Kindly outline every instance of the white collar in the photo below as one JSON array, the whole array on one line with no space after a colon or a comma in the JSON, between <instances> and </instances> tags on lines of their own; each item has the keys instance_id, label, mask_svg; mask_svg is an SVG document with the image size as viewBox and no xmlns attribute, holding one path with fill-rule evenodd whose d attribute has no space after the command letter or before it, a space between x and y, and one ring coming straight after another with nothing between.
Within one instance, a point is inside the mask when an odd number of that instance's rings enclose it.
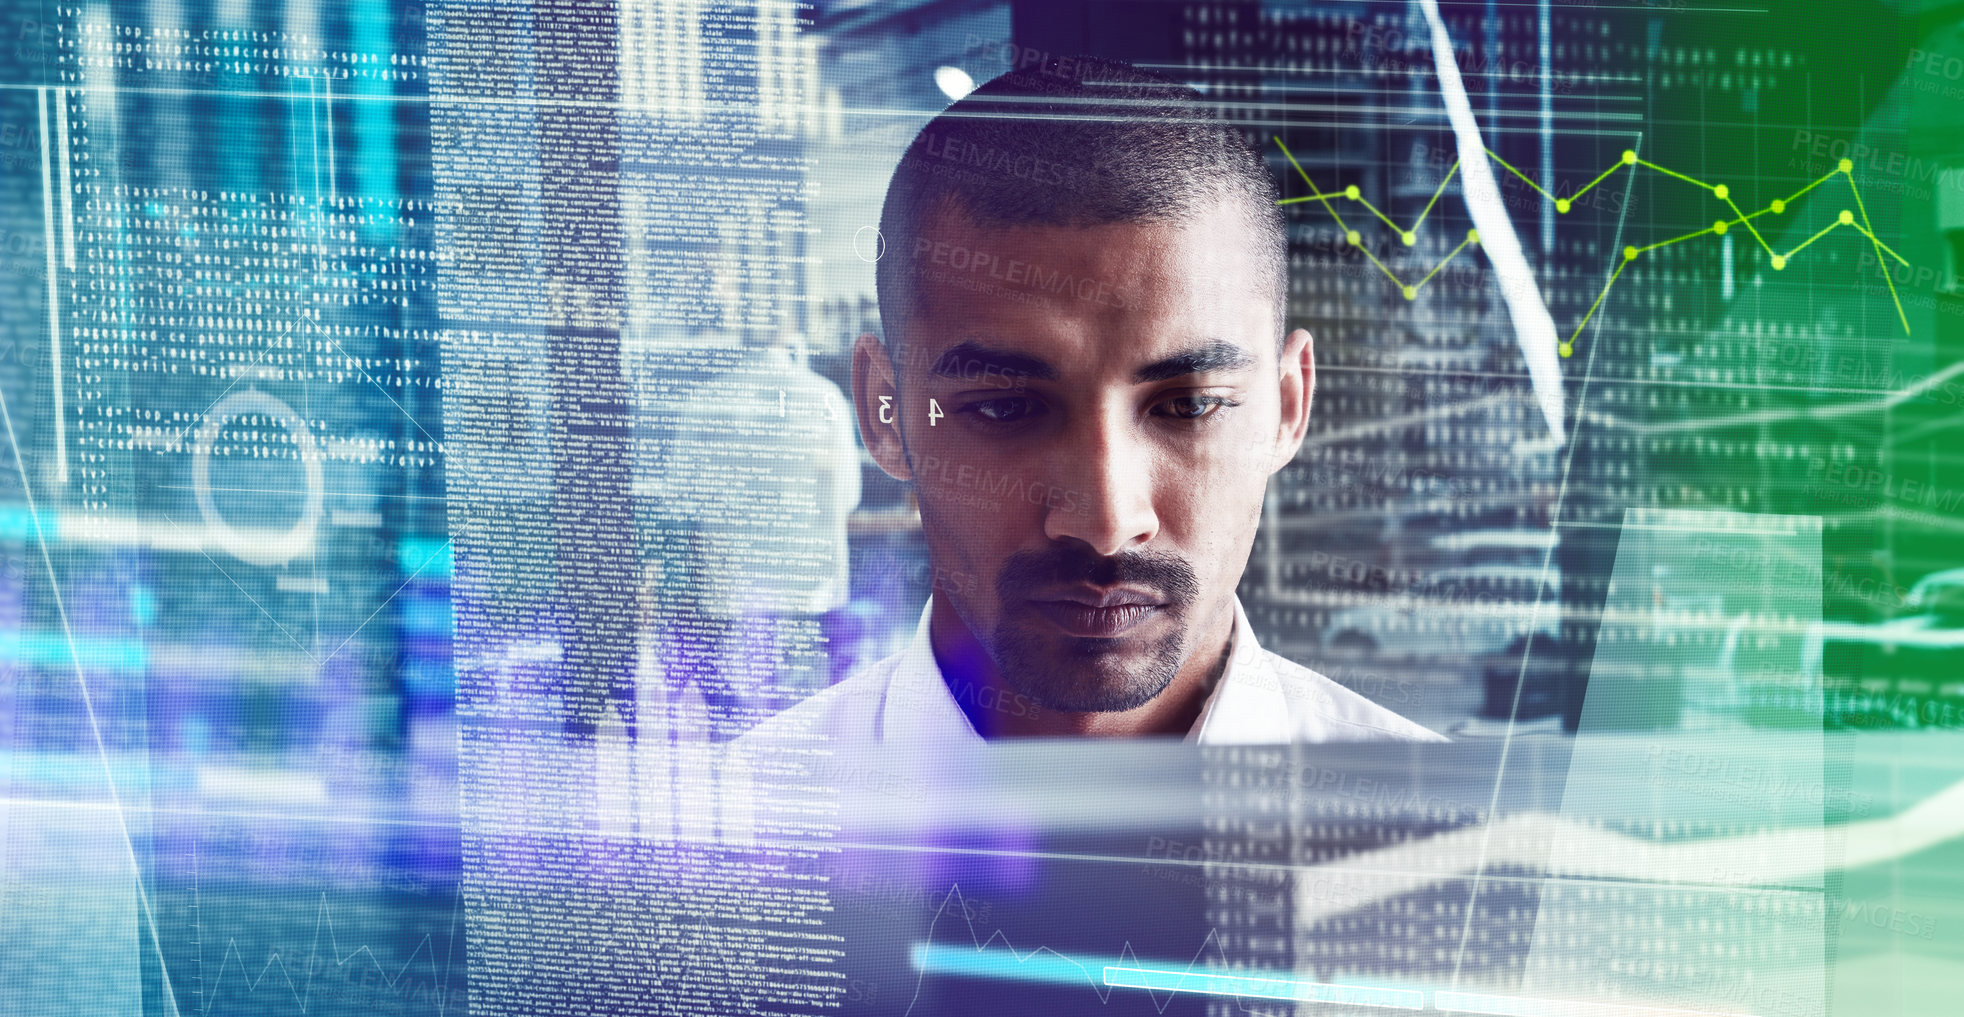
<instances>
[{"instance_id":1,"label":"white collar","mask_svg":"<svg viewBox=\"0 0 1964 1017\"><path fill-rule=\"evenodd\" d=\"M1290 706L1266 653L1260 647L1239 599L1235 599L1231 654L1228 663L1184 741L1201 744L1249 744L1291 741ZM915 744L924 749L946 748L952 744L984 744L956 697L986 695L984 689L950 688L940 671L932 649L930 626L933 603L931 598L923 610L913 638L896 657L876 728L880 742L889 745ZM1012 702L1000 707L1013 710L1020 705Z\"/></svg>"}]
</instances>

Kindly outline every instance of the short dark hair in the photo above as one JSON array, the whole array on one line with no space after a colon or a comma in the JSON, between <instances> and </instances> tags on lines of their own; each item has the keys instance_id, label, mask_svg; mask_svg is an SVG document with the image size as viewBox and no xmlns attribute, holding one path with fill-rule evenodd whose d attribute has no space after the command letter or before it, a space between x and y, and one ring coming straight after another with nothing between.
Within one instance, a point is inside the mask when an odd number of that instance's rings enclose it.
<instances>
[{"instance_id":1,"label":"short dark hair","mask_svg":"<svg viewBox=\"0 0 1964 1017\"><path fill-rule=\"evenodd\" d=\"M1255 235L1249 238L1271 272L1281 330L1287 295L1286 231L1271 173L1241 135L1193 88L1116 60L1068 56L1010 72L989 81L947 108L920 131L901 158L887 190L879 226L887 248L876 269L878 299L889 355L894 357L917 293L912 251L919 234L942 215L957 210L978 225L1086 227L1119 224L1186 224L1223 198L1244 208Z\"/></svg>"}]
</instances>

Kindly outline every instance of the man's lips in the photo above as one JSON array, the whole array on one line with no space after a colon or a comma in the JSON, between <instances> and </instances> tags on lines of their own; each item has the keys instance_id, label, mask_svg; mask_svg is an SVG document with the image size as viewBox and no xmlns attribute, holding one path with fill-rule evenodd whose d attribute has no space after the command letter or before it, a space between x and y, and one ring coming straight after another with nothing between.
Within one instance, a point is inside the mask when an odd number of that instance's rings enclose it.
<instances>
[{"instance_id":1,"label":"man's lips","mask_svg":"<svg viewBox=\"0 0 1964 1017\"><path fill-rule=\"evenodd\" d=\"M1165 606L1163 599L1149 592L1124 588L1101 590L1089 587L1074 587L1061 590L1046 591L1028 601L1036 611L1069 635L1094 638L1112 638L1123 634L1157 615Z\"/></svg>"}]
</instances>

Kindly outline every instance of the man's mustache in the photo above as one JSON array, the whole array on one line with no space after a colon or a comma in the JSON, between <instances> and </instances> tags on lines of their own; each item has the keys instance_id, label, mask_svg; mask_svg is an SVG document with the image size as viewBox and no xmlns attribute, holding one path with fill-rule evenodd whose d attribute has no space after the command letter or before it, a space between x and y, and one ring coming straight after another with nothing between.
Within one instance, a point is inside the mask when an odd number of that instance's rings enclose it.
<instances>
[{"instance_id":1,"label":"man's mustache","mask_svg":"<svg viewBox=\"0 0 1964 1017\"><path fill-rule=\"evenodd\" d=\"M1179 556L1161 552L1124 552L1110 556L1099 555L1083 544L1055 544L1042 550L1027 550L1009 556L996 576L996 591L1001 601L1007 603L1032 590L1087 583L1102 587L1123 585L1156 591L1170 605L1184 604L1198 596L1199 582L1193 567Z\"/></svg>"}]
</instances>

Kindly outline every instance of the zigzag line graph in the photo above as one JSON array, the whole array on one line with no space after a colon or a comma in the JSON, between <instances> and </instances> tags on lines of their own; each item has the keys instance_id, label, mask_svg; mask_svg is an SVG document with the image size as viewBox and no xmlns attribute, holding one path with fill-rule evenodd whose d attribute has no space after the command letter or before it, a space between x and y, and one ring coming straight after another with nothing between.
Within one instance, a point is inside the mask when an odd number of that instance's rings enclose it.
<instances>
[{"instance_id":1,"label":"zigzag line graph","mask_svg":"<svg viewBox=\"0 0 1964 1017\"><path fill-rule=\"evenodd\" d=\"M200 973L200 1017L209 1017L228 968L236 957L241 979L248 993L255 992L273 974L275 969L302 1013L308 1012L312 997L321 928L325 925L329 938L329 962L335 967L344 967L363 955L375 969L382 989L393 990L400 983L418 957L428 951L430 963L439 983L432 987L431 996L438 1014L443 1014L449 1001L449 960L438 970L432 935L426 934L392 978L367 944L343 955L339 947L327 898L323 891L317 907L314 934L304 969L305 981L297 986L282 955L276 952L269 957L256 977L252 975L235 937L228 941L219 967L206 986ZM451 937L453 950L455 943L455 916L453 907ZM202 954L201 934L199 948Z\"/></svg>"},{"instance_id":2,"label":"zigzag line graph","mask_svg":"<svg viewBox=\"0 0 1964 1017\"><path fill-rule=\"evenodd\" d=\"M973 923L967 917L966 902L957 884L952 885L928 925L925 943L915 951L915 965L919 971L914 995L906 1010L910 1016L919 1002L921 990L928 974L936 965L932 963L935 930L944 915L948 914L951 902L957 903L953 914L960 916L969 933L972 951L963 946L942 949L961 951L983 965L1001 964L1006 970L1000 973L1027 980L1076 984L1081 977L1083 985L1096 993L1101 1003L1109 1003L1113 990L1119 987L1106 982L1101 972L1079 960L1044 946L1020 953L1000 930L996 930L985 940L976 935ZM1148 987L1147 992L1156 1012L1163 1013L1172 1004L1178 993ZM1136 968L1141 962L1128 939L1121 948L1118 960L1121 966ZM1210 929L1188 966L1193 970L1215 941L1217 931ZM990 948L999 941L1009 957L991 953Z\"/></svg>"},{"instance_id":3,"label":"zigzag line graph","mask_svg":"<svg viewBox=\"0 0 1964 1017\"><path fill-rule=\"evenodd\" d=\"M1559 349L1561 357L1573 356L1575 340L1594 315L1625 268L1645 253L1708 235L1723 236L1732 227L1744 225L1765 252L1774 271L1784 270L1791 258L1839 227L1849 227L1864 236L1874 248L1879 267L1885 255L1906 267L1911 264L1875 234L1849 159L1840 160L1837 167L1783 199L1775 199L1753 213L1742 212L1727 185L1705 182L1640 158L1634 150L1625 150L1618 159L1570 197L1558 197L1488 148L1487 155L1565 215L1576 201L1620 169L1639 166L1706 190L1732 210L1733 218L1718 218L1710 227L1645 246L1625 246L1618 264L1594 302ZM1415 283L1405 283L1362 242L1361 232L1348 225L1332 202L1340 199L1356 203L1396 233L1404 246L1415 245L1417 233L1461 165L1455 160L1412 226L1403 228L1363 196L1356 184L1325 193L1309 176L1279 136L1275 142L1312 193L1278 200L1278 206L1318 201L1345 235L1346 242L1360 250L1400 291L1405 300L1416 300L1419 291L1464 249L1479 242L1477 230L1469 230L1466 238ZM1834 221L1784 253L1775 250L1752 222L1763 215L1782 215L1794 201L1837 176L1846 178L1855 207L1840 210ZM1906 335L1911 329L1889 271L1882 271Z\"/></svg>"}]
</instances>

